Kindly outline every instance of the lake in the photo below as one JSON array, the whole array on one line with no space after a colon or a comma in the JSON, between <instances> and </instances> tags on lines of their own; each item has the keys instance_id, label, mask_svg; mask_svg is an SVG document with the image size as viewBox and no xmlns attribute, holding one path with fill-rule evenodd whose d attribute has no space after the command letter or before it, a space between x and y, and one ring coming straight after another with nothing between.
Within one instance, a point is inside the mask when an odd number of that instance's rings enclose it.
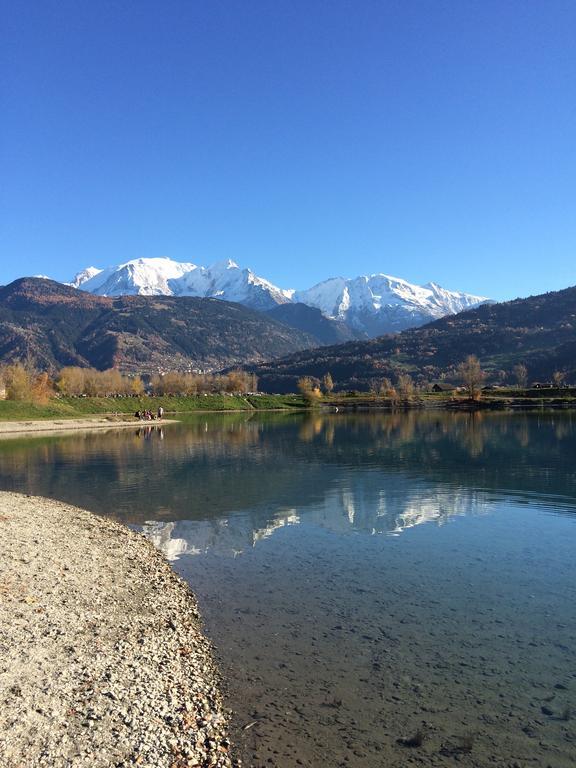
<instances>
[{"instance_id":1,"label":"lake","mask_svg":"<svg viewBox=\"0 0 576 768\"><path fill-rule=\"evenodd\" d=\"M564 767L576 765L576 414L410 412L394 414L219 414L195 416L178 425L0 442L0 487L64 500L139 528L165 553L195 592L224 677L228 703L234 711L233 735L246 766L303 766L445 766Z\"/></svg>"}]
</instances>

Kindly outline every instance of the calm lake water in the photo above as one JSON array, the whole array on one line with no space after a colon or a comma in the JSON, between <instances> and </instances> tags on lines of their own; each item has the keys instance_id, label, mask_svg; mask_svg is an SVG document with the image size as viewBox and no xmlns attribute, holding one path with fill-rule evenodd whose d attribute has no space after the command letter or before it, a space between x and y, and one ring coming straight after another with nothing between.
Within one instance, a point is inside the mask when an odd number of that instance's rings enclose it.
<instances>
[{"instance_id":1,"label":"calm lake water","mask_svg":"<svg viewBox=\"0 0 576 768\"><path fill-rule=\"evenodd\" d=\"M0 487L61 499L139 527L164 552L196 593L226 681L230 707L235 711L234 733L246 766L301 766L505 766L574 766L576 762L576 414L404 414L371 415L233 414L196 417L179 426L0 442Z\"/></svg>"}]
</instances>

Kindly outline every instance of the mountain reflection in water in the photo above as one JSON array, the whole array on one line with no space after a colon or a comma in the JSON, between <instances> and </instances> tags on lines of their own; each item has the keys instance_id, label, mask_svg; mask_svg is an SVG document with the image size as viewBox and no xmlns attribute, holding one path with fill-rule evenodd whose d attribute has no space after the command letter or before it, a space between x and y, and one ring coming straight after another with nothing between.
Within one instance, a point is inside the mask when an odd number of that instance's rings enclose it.
<instances>
[{"instance_id":1,"label":"mountain reflection in water","mask_svg":"<svg viewBox=\"0 0 576 768\"><path fill-rule=\"evenodd\" d=\"M187 423L160 428L135 428L134 432L118 431L0 443L0 487L62 499L142 527L169 557L210 550L236 555L285 526L305 522L339 533L397 534L425 522L445 523L454 516L487 512L493 499L507 497L521 503L535 497L555 511L572 513L576 490L576 473L572 458L576 453L576 424L571 414L463 414L410 412L378 415L214 414L190 419Z\"/></svg>"},{"instance_id":2,"label":"mountain reflection in water","mask_svg":"<svg viewBox=\"0 0 576 768\"><path fill-rule=\"evenodd\" d=\"M477 767L532 765L565 768L573 765L576 719L570 715L576 689L576 561L574 557L576 494L576 422L572 414L462 414L415 412L394 414L226 414L192 417L183 424L94 434L0 441L0 487L62 499L141 528L174 562L174 569L193 586L227 686L228 702L234 714L232 737L246 765L292 768L327 766L404 768L409 763L448 768L458 762ZM422 748L407 748L406 741L422 730L426 738Z\"/></svg>"},{"instance_id":3,"label":"mountain reflection in water","mask_svg":"<svg viewBox=\"0 0 576 768\"><path fill-rule=\"evenodd\" d=\"M318 526L339 534L357 532L398 535L404 530L426 522L445 523L454 515L477 514L487 509L487 503L478 492L459 489L433 489L420 481L396 475L372 472L357 473L352 482L343 479L336 488L328 488L321 502L289 509L278 509L264 521L256 510L245 510L230 517L201 521L146 522L143 526L144 534L172 561L183 555L205 554L210 551L237 556L286 526L303 523Z\"/></svg>"}]
</instances>

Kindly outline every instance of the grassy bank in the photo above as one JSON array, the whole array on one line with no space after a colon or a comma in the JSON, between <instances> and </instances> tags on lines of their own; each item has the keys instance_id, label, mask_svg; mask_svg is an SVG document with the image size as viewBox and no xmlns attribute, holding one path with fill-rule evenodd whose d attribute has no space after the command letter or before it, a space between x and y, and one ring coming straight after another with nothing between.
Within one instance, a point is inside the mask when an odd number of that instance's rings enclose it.
<instances>
[{"instance_id":1,"label":"grassy bank","mask_svg":"<svg viewBox=\"0 0 576 768\"><path fill-rule=\"evenodd\" d=\"M53 398L42 404L6 400L0 401L0 421L7 421L73 418L104 415L132 416L138 410L151 410L154 414L161 405L167 415L192 413L206 411L246 411L285 410L306 408L311 406L301 395L237 395L211 394L192 396L133 397L61 397ZM562 390L546 389L524 390L501 388L484 392L476 407L495 408L518 408L551 407L576 408L575 388ZM335 393L314 403L314 407L337 407L341 409L384 409L394 407L388 398L366 393L351 394ZM418 395L408 402L396 404L397 407L452 408L469 407L471 402L462 395L449 393L426 393Z\"/></svg>"},{"instance_id":2,"label":"grassy bank","mask_svg":"<svg viewBox=\"0 0 576 768\"><path fill-rule=\"evenodd\" d=\"M272 410L302 408L307 406L304 399L297 395L229 395L212 394L193 396L129 397L63 397L53 398L42 404L6 400L0 401L0 421L49 419L56 418L74 418L107 414L127 415L131 416L138 410L151 410L154 414L160 406L164 408L166 415L202 411Z\"/></svg>"}]
</instances>

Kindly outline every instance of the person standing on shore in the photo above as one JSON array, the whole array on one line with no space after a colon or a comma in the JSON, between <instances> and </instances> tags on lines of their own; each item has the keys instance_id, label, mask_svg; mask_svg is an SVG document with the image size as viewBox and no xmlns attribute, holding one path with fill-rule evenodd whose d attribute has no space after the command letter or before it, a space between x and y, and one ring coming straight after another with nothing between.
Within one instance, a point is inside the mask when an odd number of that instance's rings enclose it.
<instances>
[{"instance_id":1,"label":"person standing on shore","mask_svg":"<svg viewBox=\"0 0 576 768\"><path fill-rule=\"evenodd\" d=\"M163 418L164 410L162 406L159 406L158 408L157 415L158 419L162 419Z\"/></svg>"}]
</instances>

